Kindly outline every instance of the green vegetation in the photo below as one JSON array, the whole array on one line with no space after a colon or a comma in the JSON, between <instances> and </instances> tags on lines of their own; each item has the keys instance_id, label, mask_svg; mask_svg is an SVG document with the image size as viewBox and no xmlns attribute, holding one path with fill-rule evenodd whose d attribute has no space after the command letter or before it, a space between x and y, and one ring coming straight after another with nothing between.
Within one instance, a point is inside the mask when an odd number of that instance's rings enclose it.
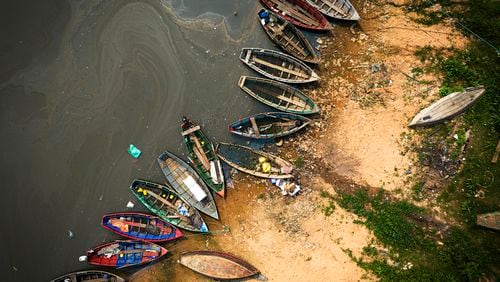
<instances>
[{"instance_id":1,"label":"green vegetation","mask_svg":"<svg viewBox=\"0 0 500 282\"><path fill-rule=\"evenodd\" d=\"M322 208L322 210L325 215L325 216L329 216L333 213L335 209L335 205L333 201L330 201L328 205Z\"/></svg>"},{"instance_id":2,"label":"green vegetation","mask_svg":"<svg viewBox=\"0 0 500 282\"><path fill-rule=\"evenodd\" d=\"M351 194L342 194L338 200L339 205L359 215L364 220L358 221L373 231L378 243L388 249L382 251L372 245L365 247L361 257L354 257L350 251L346 251L360 266L376 274L383 281L478 281L481 277L492 274L500 278L500 241L498 233L475 226L477 214L498 210L500 201L500 165L489 163L500 136L500 54L487 43L475 39L464 51L451 48L434 49L429 45L414 51L422 65L412 69L413 78L431 72L440 76L443 82L438 93L442 96L474 86L483 85L486 90L482 97L462 116L447 123L416 131L422 141L417 152L419 163L439 172L443 178L448 176L447 185L437 197L438 203L452 224L437 222L430 217L427 210L414 205L409 201L421 201L425 196L425 174L412 188L413 192L409 200L393 200L384 191L372 196L364 190ZM499 28L500 5L495 0L473 0L452 3L448 0L439 2L424 0L409 8L419 14L418 22L430 25L452 17L462 31L469 36L470 32L458 23L463 24L496 47L500 46ZM466 141L466 133L470 129L470 139ZM444 165L443 159L448 159Z\"/></svg>"},{"instance_id":3,"label":"green vegetation","mask_svg":"<svg viewBox=\"0 0 500 282\"><path fill-rule=\"evenodd\" d=\"M327 191L321 190L320 192L320 196L328 199L328 203L325 207L324 205L321 210L322 210L325 215L325 216L329 216L334 213L335 208L335 204L334 200L335 200L333 196L329 193Z\"/></svg>"},{"instance_id":4,"label":"green vegetation","mask_svg":"<svg viewBox=\"0 0 500 282\"><path fill-rule=\"evenodd\" d=\"M303 157L301 156L299 156L295 159L294 164L296 168L300 168L304 167L305 163L305 161Z\"/></svg>"},{"instance_id":5,"label":"green vegetation","mask_svg":"<svg viewBox=\"0 0 500 282\"><path fill-rule=\"evenodd\" d=\"M382 281L476 281L487 271L487 265L492 263L492 254L484 249L465 232L455 228L449 228L445 225L427 221L421 218L426 218L425 210L405 201L392 201L383 190L372 196L368 194L366 190L360 190L352 195L346 194L342 195L338 201L341 206L353 212L364 219L362 223L372 230L377 240L390 251L380 251L372 245L363 248L363 257L357 258L350 251L346 251L361 267L370 271L380 277Z\"/></svg>"}]
</instances>

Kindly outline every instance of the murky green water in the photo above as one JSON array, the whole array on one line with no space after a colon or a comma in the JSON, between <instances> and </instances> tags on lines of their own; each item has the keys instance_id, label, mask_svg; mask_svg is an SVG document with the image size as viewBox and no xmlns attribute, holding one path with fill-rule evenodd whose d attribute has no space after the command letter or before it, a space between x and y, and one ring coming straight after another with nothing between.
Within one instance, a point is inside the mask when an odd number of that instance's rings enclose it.
<instances>
[{"instance_id":1,"label":"murky green water","mask_svg":"<svg viewBox=\"0 0 500 282\"><path fill-rule=\"evenodd\" d=\"M181 142L179 122L182 115L187 115L204 126L207 134L219 140L231 141L226 125L240 117L268 109L249 98L238 89L236 83L240 75L252 73L238 61L240 47L273 47L254 19L259 4L255 1L111 1L40 1L24 0L2 7L0 95L1 176L4 181L0 203L4 215L0 235L0 265L5 281L44 281L64 273L90 267L85 263L79 262L78 257L91 247L117 237L99 226L101 215L107 212L122 211L129 200L135 201L137 210L143 209L127 189L133 177L164 181L154 158L166 148L180 154L184 152ZM132 159L125 151L131 142L144 152L139 160ZM68 230L73 231L74 237L69 239Z\"/></svg>"}]
</instances>

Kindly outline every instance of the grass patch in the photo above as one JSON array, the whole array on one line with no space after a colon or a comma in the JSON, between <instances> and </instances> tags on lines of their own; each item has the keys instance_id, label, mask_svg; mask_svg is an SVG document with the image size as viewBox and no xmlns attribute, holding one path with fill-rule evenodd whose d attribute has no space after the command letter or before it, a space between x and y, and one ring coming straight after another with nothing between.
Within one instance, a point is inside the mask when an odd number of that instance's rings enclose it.
<instances>
[{"instance_id":1,"label":"grass patch","mask_svg":"<svg viewBox=\"0 0 500 282\"><path fill-rule=\"evenodd\" d=\"M330 201L328 205L322 208L322 210L325 216L329 216L333 214L335 209L335 205L333 201Z\"/></svg>"},{"instance_id":2,"label":"grass patch","mask_svg":"<svg viewBox=\"0 0 500 282\"><path fill-rule=\"evenodd\" d=\"M413 185L412 190L413 195L412 196L413 200L418 201L419 201L423 200L424 196L423 189L425 184L426 183L422 181L418 181Z\"/></svg>"},{"instance_id":3,"label":"grass patch","mask_svg":"<svg viewBox=\"0 0 500 282\"><path fill-rule=\"evenodd\" d=\"M301 156L299 156L294 160L294 164L296 168L300 168L304 167L305 163L305 161L303 157Z\"/></svg>"},{"instance_id":4,"label":"grass patch","mask_svg":"<svg viewBox=\"0 0 500 282\"><path fill-rule=\"evenodd\" d=\"M356 257L349 251L345 252L363 268L370 271L384 281L476 281L487 271L487 267L491 253L487 252L482 248L466 233L458 229L451 229L440 245L432 238L436 236L437 229L423 225L414 219L424 214L425 210L405 201L394 201L388 198L383 191L371 197L365 190L361 190L352 195L342 195L338 201L339 205L355 213L366 220L362 223L372 231L379 242L390 250L387 254L381 253L374 247L370 245L363 248L362 257Z\"/></svg>"}]
</instances>

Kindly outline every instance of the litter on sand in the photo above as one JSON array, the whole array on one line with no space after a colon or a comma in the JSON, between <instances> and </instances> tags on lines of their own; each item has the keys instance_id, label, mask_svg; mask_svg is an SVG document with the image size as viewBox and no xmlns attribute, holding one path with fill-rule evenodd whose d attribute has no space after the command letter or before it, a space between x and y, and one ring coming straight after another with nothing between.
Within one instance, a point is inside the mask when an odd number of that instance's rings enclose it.
<instances>
[{"instance_id":1,"label":"litter on sand","mask_svg":"<svg viewBox=\"0 0 500 282\"><path fill-rule=\"evenodd\" d=\"M281 191L282 195L286 195L295 196L301 190L300 185L297 184L294 180L276 179L270 179L271 183L278 187Z\"/></svg>"}]
</instances>

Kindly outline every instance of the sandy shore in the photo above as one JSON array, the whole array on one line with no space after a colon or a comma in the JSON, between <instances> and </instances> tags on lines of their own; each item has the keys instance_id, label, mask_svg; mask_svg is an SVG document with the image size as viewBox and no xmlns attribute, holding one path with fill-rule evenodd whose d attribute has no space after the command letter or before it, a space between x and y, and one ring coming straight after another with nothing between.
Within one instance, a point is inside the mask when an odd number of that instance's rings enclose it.
<instances>
[{"instance_id":1,"label":"sandy shore","mask_svg":"<svg viewBox=\"0 0 500 282\"><path fill-rule=\"evenodd\" d=\"M435 25L431 27L420 25L410 19L416 15L403 13L403 8L390 4L381 5L363 1L364 6L357 6L363 19L359 25L335 29L334 34L321 38L323 59L319 72L322 79L320 86L305 91L322 107L322 115L307 132L286 140L284 147L279 149L281 155L292 160L299 156L305 159L305 168L299 173L304 192L295 198L284 198L268 182L239 174L235 175L235 188L228 190L229 196L222 205L223 224L229 227L231 232L204 239L206 249L215 248L236 254L253 264L271 281L321 281L328 277L338 281L377 280L374 276L361 269L347 255L346 250L351 250L354 255L359 255L363 247L372 244L373 236L364 226L353 223L356 216L335 205L332 215L325 215L324 208L332 203L324 192L335 195L336 191L348 189L357 184L377 189L381 187L389 190L408 189L408 176L415 172L414 155L403 153L408 120L424 105L438 96L438 78L427 76L419 77L432 83L420 84L412 77L412 69L421 65L413 53L417 48L425 46L461 48L468 42L448 24ZM165 275L154 266L137 275L135 281L164 281ZM167 278L179 281L206 280L200 276L181 270L176 270Z\"/></svg>"}]
</instances>

